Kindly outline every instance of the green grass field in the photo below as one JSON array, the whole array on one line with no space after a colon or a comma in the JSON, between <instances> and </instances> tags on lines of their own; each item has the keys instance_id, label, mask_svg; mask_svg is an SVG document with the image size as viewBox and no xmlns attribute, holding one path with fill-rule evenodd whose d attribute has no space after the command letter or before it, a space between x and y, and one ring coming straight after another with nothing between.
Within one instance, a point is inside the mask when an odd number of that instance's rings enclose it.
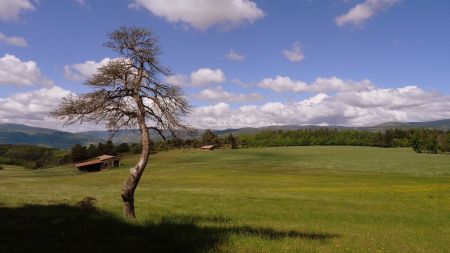
<instances>
[{"instance_id":1,"label":"green grass field","mask_svg":"<svg viewBox=\"0 0 450 253\"><path fill-rule=\"evenodd\" d=\"M361 147L281 147L205 152L192 150L163 152L153 155L136 193L136 210L138 218L134 223L121 219L120 188L128 173L128 167L136 161L137 156L126 156L121 167L97 173L79 174L71 166L32 171L6 165L0 172L0 252L44 251L49 252L102 252L134 249L138 252L450 252L450 155L436 155L416 154L410 149L388 149ZM95 197L97 210L88 210L78 207L76 203L87 196Z\"/></svg>"}]
</instances>

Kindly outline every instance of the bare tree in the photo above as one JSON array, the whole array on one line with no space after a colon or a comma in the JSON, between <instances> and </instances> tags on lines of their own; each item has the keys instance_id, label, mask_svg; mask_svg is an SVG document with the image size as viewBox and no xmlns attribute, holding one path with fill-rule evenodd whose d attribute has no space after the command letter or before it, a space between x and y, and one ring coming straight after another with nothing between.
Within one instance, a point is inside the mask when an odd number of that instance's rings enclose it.
<instances>
[{"instance_id":1,"label":"bare tree","mask_svg":"<svg viewBox=\"0 0 450 253\"><path fill-rule=\"evenodd\" d=\"M163 132L168 132L175 137L178 130L189 130L179 117L189 113L191 108L184 96L180 88L167 85L161 82L162 78L170 74L169 70L160 64L158 58L160 51L157 38L147 29L132 27L122 27L108 34L109 41L104 45L120 54L121 58L112 61L98 69L98 73L87 79L86 84L95 90L92 92L76 96L72 95L64 98L59 108L50 114L55 118L64 120L66 124L89 122L98 124L103 122L112 133L123 128L139 128L141 134L142 152L138 163L130 170L130 174L122 187L121 195L124 205L123 214L128 218L135 218L134 203L134 193L141 177L149 160L150 144L150 129L164 137Z\"/></svg>"}]
</instances>

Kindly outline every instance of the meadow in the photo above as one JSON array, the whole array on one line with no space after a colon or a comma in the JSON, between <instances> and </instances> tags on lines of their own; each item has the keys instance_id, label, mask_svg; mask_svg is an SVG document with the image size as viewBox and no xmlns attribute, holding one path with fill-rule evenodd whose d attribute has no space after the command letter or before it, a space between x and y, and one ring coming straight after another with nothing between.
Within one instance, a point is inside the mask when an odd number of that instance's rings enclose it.
<instances>
[{"instance_id":1,"label":"meadow","mask_svg":"<svg viewBox=\"0 0 450 253\"><path fill-rule=\"evenodd\" d=\"M450 155L417 154L410 148L338 147L288 147L203 151L189 149L160 152L152 156L136 193L136 221L126 221L121 217L122 207L120 188L128 173L128 169L137 159L137 155L127 155L122 160L123 166L96 173L78 173L72 165L38 170L27 170L17 166L4 165L0 173L0 252L108 252L136 250L136 252L448 252L450 248ZM88 196L96 198L95 208L84 207L77 202Z\"/></svg>"}]
</instances>

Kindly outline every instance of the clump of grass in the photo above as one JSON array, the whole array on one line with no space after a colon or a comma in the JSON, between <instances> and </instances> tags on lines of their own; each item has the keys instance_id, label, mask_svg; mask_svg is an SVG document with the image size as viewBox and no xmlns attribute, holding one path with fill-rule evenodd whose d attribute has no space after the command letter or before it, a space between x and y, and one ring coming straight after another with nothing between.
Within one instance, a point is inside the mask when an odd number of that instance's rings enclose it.
<instances>
[{"instance_id":1,"label":"clump of grass","mask_svg":"<svg viewBox=\"0 0 450 253\"><path fill-rule=\"evenodd\" d=\"M88 197L84 197L81 201L77 202L77 205L80 210L88 212L95 212L97 211L97 207L96 209L95 204L97 200L95 197L91 197L87 196Z\"/></svg>"}]
</instances>

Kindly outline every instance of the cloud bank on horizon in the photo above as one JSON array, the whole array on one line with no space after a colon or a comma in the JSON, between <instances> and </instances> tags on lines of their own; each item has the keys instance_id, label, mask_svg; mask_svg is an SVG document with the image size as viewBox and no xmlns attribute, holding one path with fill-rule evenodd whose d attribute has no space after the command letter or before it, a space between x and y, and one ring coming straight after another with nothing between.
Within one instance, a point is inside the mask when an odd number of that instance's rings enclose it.
<instances>
[{"instance_id":1,"label":"cloud bank on horizon","mask_svg":"<svg viewBox=\"0 0 450 253\"><path fill-rule=\"evenodd\" d=\"M187 124L200 128L224 129L228 128L257 127L277 125L315 125L370 126L385 122L400 121L423 121L450 118L450 96L424 90L416 86L406 86L399 88L378 88L368 80L354 81L341 79L336 77L324 78L319 77L311 85L301 81L296 81L305 85L314 94L305 99L293 102L268 102L258 105L252 104L253 101L261 100L262 96L256 93L246 94L235 94L225 91L221 86L206 89L197 94L192 95L193 98L214 101L215 104L197 107L189 117L185 119ZM6 98L0 98L0 118L2 123L18 123L44 127L63 126L46 115L57 106L63 97L73 93L58 86L48 88L42 88L36 91L15 94ZM274 85L278 92L290 91L291 87L287 85L280 87L278 83ZM102 129L102 126L98 127L88 125L77 129ZM234 109L229 103L246 103ZM288 78L284 78L288 84L293 81ZM267 83L265 78L261 83ZM70 130L75 128L65 128Z\"/></svg>"},{"instance_id":2,"label":"cloud bank on horizon","mask_svg":"<svg viewBox=\"0 0 450 253\"><path fill-rule=\"evenodd\" d=\"M397 59L406 66L412 62L408 52L421 53L420 49L428 53L426 63L436 67L426 72L408 71L408 78L391 79L381 71L366 71L372 68L386 70L385 65L396 59L382 52L393 50L393 41L386 42L387 46L369 57L361 54L369 54L372 48L379 48L379 40L369 45L355 44L352 37L369 36L377 22L390 14L387 10L408 6L405 0L366 0L332 3L341 7L326 19L313 13L308 17L317 21L317 28L300 28L281 30L272 28L277 25L288 27L298 11L307 16L309 11L301 8L291 12L298 3L289 3L291 8L283 9L287 3L275 5L254 0L129 0L127 6L111 4L111 7L131 16L139 16L138 25L145 26L148 19L152 20L156 29L162 36L161 45L168 56L162 55L164 62L175 66L174 74L162 79L168 84L182 87L195 108L185 122L195 127L217 129L279 125L323 125L368 126L390 121L423 121L450 118L450 97L446 91L448 82L429 87L420 83L447 74L442 66L448 66L450 31L436 32L434 44L441 43L440 54L424 49L421 40L404 49L405 60ZM0 123L17 123L75 131L104 128L88 124L63 128L62 123L48 117L48 112L54 110L64 96L86 91L82 84L102 66L118 58L111 52L99 50L103 37L92 42L83 43L83 32L75 35L82 41L72 50L64 51L43 41L43 35L30 32L38 24L44 34L48 23L55 21L41 16L52 12L52 3L32 0L3 0L0 6L0 22L6 26L0 32ZM80 8L72 13L75 21L81 13L93 12L90 22L97 19L97 2L86 0L67 0ZM328 4L306 1L301 6L317 5L325 9ZM93 26L93 32L104 34L110 30ZM376 33L369 40L387 37L386 33ZM321 26L326 37L316 38ZM405 43L403 39L394 34L391 39ZM61 10L62 15L72 15L70 10ZM94 44L94 49L86 49L86 44ZM355 26L356 30L341 29ZM56 31L66 28L55 26ZM432 32L426 31L427 36L433 36ZM65 39L55 36L51 40ZM450 81L448 76L442 80Z\"/></svg>"}]
</instances>

